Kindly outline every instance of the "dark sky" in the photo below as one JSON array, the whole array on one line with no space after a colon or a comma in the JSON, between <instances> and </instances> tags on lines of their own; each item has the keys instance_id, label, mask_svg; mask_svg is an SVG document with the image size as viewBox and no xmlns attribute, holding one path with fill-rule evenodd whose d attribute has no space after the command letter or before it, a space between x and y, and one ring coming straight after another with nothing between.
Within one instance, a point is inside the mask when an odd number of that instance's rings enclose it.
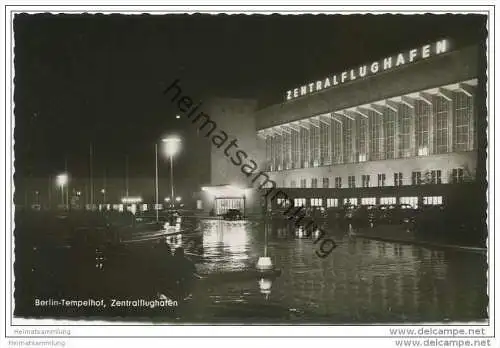
<instances>
[{"instance_id":1,"label":"dark sky","mask_svg":"<svg viewBox=\"0 0 500 348\"><path fill-rule=\"evenodd\" d=\"M162 91L175 77L180 77L189 94L194 97L209 95L257 98L262 105L281 102L285 91L301 83L406 49L412 48L443 37L453 37L459 45L477 42L483 33L484 16L403 16L384 15L348 16L303 16L193 15L145 16L19 15L14 20L15 40L15 140L16 170L20 176L46 177L63 169L65 154L68 159L68 168L74 176L88 176L88 145L91 140L95 145L95 173L107 170L109 176L123 176L125 153L130 155L130 176L152 176L154 159L153 145L162 135L179 130L185 139L184 151L178 158L178 174L185 177L201 155L195 151L192 126L185 120L175 120L175 109L162 96Z\"/></svg>"}]
</instances>

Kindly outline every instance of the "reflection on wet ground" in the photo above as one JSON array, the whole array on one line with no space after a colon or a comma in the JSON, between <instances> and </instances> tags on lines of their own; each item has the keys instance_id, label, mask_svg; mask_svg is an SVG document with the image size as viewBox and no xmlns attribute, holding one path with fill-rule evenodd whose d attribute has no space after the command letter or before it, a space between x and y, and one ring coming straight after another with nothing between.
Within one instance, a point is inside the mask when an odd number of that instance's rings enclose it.
<instances>
[{"instance_id":1,"label":"reflection on wet ground","mask_svg":"<svg viewBox=\"0 0 500 348\"><path fill-rule=\"evenodd\" d=\"M335 323L354 322L392 322L467 321L487 318L486 274L487 268L486 255L466 252L435 251L417 246L350 238L347 232L334 230L333 236L338 246L326 259L315 256L313 241L294 227L279 222L268 225L268 253L272 258L275 266L283 271L280 277L265 284L256 281L226 282L209 286L202 301L205 320L219 316L234 320L240 317L246 322L249 314L255 321L281 319L314 322ZM257 222L245 222L201 221L203 233L203 262L197 266L201 273L224 272L254 268L259 256L264 255L265 237L265 224Z\"/></svg>"},{"instance_id":2,"label":"reflection on wet ground","mask_svg":"<svg viewBox=\"0 0 500 348\"><path fill-rule=\"evenodd\" d=\"M338 246L327 258L320 258L316 255L313 240L298 229L284 222L200 220L185 219L181 226L189 226L190 234L170 236L165 240L173 248L181 246L185 248L188 256L196 263L197 271L205 277L195 282L190 301L183 303L173 317L183 322L220 322L263 323L267 322L294 323L354 323L476 321L487 319L487 263L485 254L456 251L439 251L417 246L355 238L344 229L325 226ZM266 254L271 257L274 267L281 270L281 276L272 279L244 275L254 272L258 259ZM93 293L98 293L108 277L99 271L106 266L101 256L96 255L96 273L101 274L93 279L81 276L74 290L84 283L91 284ZM135 243L137 253L148 254L149 246L157 241L142 234ZM131 284L140 288L144 283L119 270L120 276L128 276ZM173 316L160 316L152 320L171 321ZM80 262L73 269L84 269ZM22 255L16 255L16 259L22 259ZM127 316L126 310L119 315ZM28 311L19 315L29 315Z\"/></svg>"}]
</instances>

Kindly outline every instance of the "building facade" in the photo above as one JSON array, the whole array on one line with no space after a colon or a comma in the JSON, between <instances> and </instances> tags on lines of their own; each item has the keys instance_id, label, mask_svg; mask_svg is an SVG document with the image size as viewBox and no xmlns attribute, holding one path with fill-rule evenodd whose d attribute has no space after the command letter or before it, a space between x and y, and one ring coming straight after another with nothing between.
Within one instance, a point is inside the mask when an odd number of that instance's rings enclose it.
<instances>
[{"instance_id":1,"label":"building facade","mask_svg":"<svg viewBox=\"0 0 500 348\"><path fill-rule=\"evenodd\" d=\"M255 131L256 127L254 114L257 107L257 101L252 99L230 98L210 98L204 101L203 110L208 117L195 123L199 128L200 136L207 137L207 146L210 146L211 180L200 189L198 208L208 212L212 211L216 215L221 215L229 209L237 209L248 214L257 212L261 210L256 203L259 199L259 192L253 188L251 180L241 171L241 166L236 164L233 159L235 151L243 151L247 158L253 158L263 163L264 159L257 148L258 143Z\"/></svg>"},{"instance_id":2,"label":"building facade","mask_svg":"<svg viewBox=\"0 0 500 348\"><path fill-rule=\"evenodd\" d=\"M413 206L443 204L453 196L454 187L475 182L478 162L478 119L487 117L479 112L478 104L485 102L477 98L479 67L479 46L472 46L454 49L451 40L444 39L329 76L321 80L310 82L286 92L284 102L256 111L257 135L265 156L264 167L269 178L293 200L292 205L336 207L348 202L352 204L409 204Z\"/></svg>"}]
</instances>

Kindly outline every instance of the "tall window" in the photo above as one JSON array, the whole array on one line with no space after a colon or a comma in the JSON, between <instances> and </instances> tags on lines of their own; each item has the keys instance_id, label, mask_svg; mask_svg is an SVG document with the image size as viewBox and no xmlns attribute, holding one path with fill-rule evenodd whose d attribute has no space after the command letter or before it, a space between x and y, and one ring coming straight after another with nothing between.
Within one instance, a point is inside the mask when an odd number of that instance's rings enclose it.
<instances>
[{"instance_id":1,"label":"tall window","mask_svg":"<svg viewBox=\"0 0 500 348\"><path fill-rule=\"evenodd\" d=\"M431 173L431 183L434 184L441 184L441 170L432 170Z\"/></svg>"},{"instance_id":2,"label":"tall window","mask_svg":"<svg viewBox=\"0 0 500 348\"><path fill-rule=\"evenodd\" d=\"M300 182L300 186L301 188L305 188L307 187L306 180L307 179L301 179Z\"/></svg>"},{"instance_id":3,"label":"tall window","mask_svg":"<svg viewBox=\"0 0 500 348\"><path fill-rule=\"evenodd\" d=\"M350 188L354 188L356 187L355 180L355 176L348 176L348 187Z\"/></svg>"},{"instance_id":4,"label":"tall window","mask_svg":"<svg viewBox=\"0 0 500 348\"><path fill-rule=\"evenodd\" d=\"M411 206L413 207L411 208L417 208L418 206L418 197L412 196L410 197L400 197L400 204L407 204Z\"/></svg>"},{"instance_id":5,"label":"tall window","mask_svg":"<svg viewBox=\"0 0 500 348\"><path fill-rule=\"evenodd\" d=\"M343 127L341 121L333 120L332 121L332 135L333 141L332 156L333 164L338 164L343 163L343 152L342 148L343 140L343 133L342 129Z\"/></svg>"},{"instance_id":6,"label":"tall window","mask_svg":"<svg viewBox=\"0 0 500 348\"><path fill-rule=\"evenodd\" d=\"M266 164L267 170L272 171L274 170L274 165L272 157L272 137L268 136L267 135L265 140L266 152Z\"/></svg>"},{"instance_id":7,"label":"tall window","mask_svg":"<svg viewBox=\"0 0 500 348\"><path fill-rule=\"evenodd\" d=\"M377 179L378 187L384 187L385 185L386 176L385 173L382 173L377 175Z\"/></svg>"},{"instance_id":8,"label":"tall window","mask_svg":"<svg viewBox=\"0 0 500 348\"><path fill-rule=\"evenodd\" d=\"M338 207L338 199L336 198L327 198L327 208L334 207Z\"/></svg>"},{"instance_id":9,"label":"tall window","mask_svg":"<svg viewBox=\"0 0 500 348\"><path fill-rule=\"evenodd\" d=\"M383 145L384 141L383 132L383 116L373 111L369 111L369 118L370 140L370 160L379 160L384 159L385 155L383 151Z\"/></svg>"},{"instance_id":10,"label":"tall window","mask_svg":"<svg viewBox=\"0 0 500 348\"><path fill-rule=\"evenodd\" d=\"M291 188L296 188L296 181L295 180L291 180L290 184Z\"/></svg>"},{"instance_id":11,"label":"tall window","mask_svg":"<svg viewBox=\"0 0 500 348\"><path fill-rule=\"evenodd\" d=\"M275 164L275 170L282 170L283 168L283 150L282 143L283 145L282 136L280 135L276 135L273 140L273 148Z\"/></svg>"},{"instance_id":12,"label":"tall window","mask_svg":"<svg viewBox=\"0 0 500 348\"><path fill-rule=\"evenodd\" d=\"M311 198L310 201L310 206L314 207L318 207L322 206L322 198Z\"/></svg>"},{"instance_id":13,"label":"tall window","mask_svg":"<svg viewBox=\"0 0 500 348\"><path fill-rule=\"evenodd\" d=\"M395 158L395 133L396 119L397 115L396 112L389 108L385 108L384 115L384 132L385 146L384 144L385 150L385 159L391 159Z\"/></svg>"},{"instance_id":14,"label":"tall window","mask_svg":"<svg viewBox=\"0 0 500 348\"><path fill-rule=\"evenodd\" d=\"M331 119L330 118L327 124L323 121L320 122L320 164L327 165L331 164L332 144L331 131L330 127L331 123Z\"/></svg>"},{"instance_id":15,"label":"tall window","mask_svg":"<svg viewBox=\"0 0 500 348\"><path fill-rule=\"evenodd\" d=\"M291 202L289 199L281 198L277 198L277 206L283 208L288 208L290 206Z\"/></svg>"},{"instance_id":16,"label":"tall window","mask_svg":"<svg viewBox=\"0 0 500 348\"><path fill-rule=\"evenodd\" d=\"M312 178L311 181L311 188L317 188L318 186L318 179L316 178Z\"/></svg>"},{"instance_id":17,"label":"tall window","mask_svg":"<svg viewBox=\"0 0 500 348\"><path fill-rule=\"evenodd\" d=\"M361 205L375 205L376 203L376 197L365 197L361 198Z\"/></svg>"},{"instance_id":18,"label":"tall window","mask_svg":"<svg viewBox=\"0 0 500 348\"><path fill-rule=\"evenodd\" d=\"M412 156L410 138L411 140L410 131L411 118L414 110L407 105L402 103L399 106L398 118L399 118L398 126L399 136L399 157L408 157Z\"/></svg>"},{"instance_id":19,"label":"tall window","mask_svg":"<svg viewBox=\"0 0 500 348\"><path fill-rule=\"evenodd\" d=\"M330 178L327 177L323 178L323 188L329 188L329 179Z\"/></svg>"},{"instance_id":20,"label":"tall window","mask_svg":"<svg viewBox=\"0 0 500 348\"><path fill-rule=\"evenodd\" d=\"M416 171L412 172L412 185L420 185L422 181L421 178L421 172L419 171Z\"/></svg>"},{"instance_id":21,"label":"tall window","mask_svg":"<svg viewBox=\"0 0 500 348\"><path fill-rule=\"evenodd\" d=\"M344 153L343 155L344 163L350 163L354 162L354 156L352 144L353 140L353 131L354 121L344 117L343 120L343 147Z\"/></svg>"},{"instance_id":22,"label":"tall window","mask_svg":"<svg viewBox=\"0 0 500 348\"><path fill-rule=\"evenodd\" d=\"M396 204L396 197L381 197L380 200L380 204L385 205Z\"/></svg>"},{"instance_id":23,"label":"tall window","mask_svg":"<svg viewBox=\"0 0 500 348\"><path fill-rule=\"evenodd\" d=\"M283 135L283 154L284 158L283 159L284 163L283 168L286 169L291 169L292 167L292 141L291 132L285 132L284 130Z\"/></svg>"},{"instance_id":24,"label":"tall window","mask_svg":"<svg viewBox=\"0 0 500 348\"><path fill-rule=\"evenodd\" d=\"M340 177L335 177L335 188L341 188L342 186L342 178Z\"/></svg>"},{"instance_id":25,"label":"tall window","mask_svg":"<svg viewBox=\"0 0 500 348\"><path fill-rule=\"evenodd\" d=\"M294 201L294 207L306 206L306 199L304 198L295 198Z\"/></svg>"},{"instance_id":26,"label":"tall window","mask_svg":"<svg viewBox=\"0 0 500 348\"><path fill-rule=\"evenodd\" d=\"M454 120L454 125L455 129L454 134L453 145L455 151L467 151L472 149L473 140L472 139L471 124L473 116L473 110L472 97L462 92L454 93L454 103L455 107Z\"/></svg>"},{"instance_id":27,"label":"tall window","mask_svg":"<svg viewBox=\"0 0 500 348\"><path fill-rule=\"evenodd\" d=\"M319 166L320 160L320 133L319 124L315 124L310 126L310 131L311 161L311 165L316 166L314 167Z\"/></svg>"},{"instance_id":28,"label":"tall window","mask_svg":"<svg viewBox=\"0 0 500 348\"><path fill-rule=\"evenodd\" d=\"M350 198L344 198L343 203L345 205L352 205L357 206L358 202L358 199L354 197Z\"/></svg>"},{"instance_id":29,"label":"tall window","mask_svg":"<svg viewBox=\"0 0 500 348\"><path fill-rule=\"evenodd\" d=\"M310 146L309 129L307 129L302 126L301 125L300 132L301 154L301 159L302 163L301 167L305 168L309 167L310 159Z\"/></svg>"},{"instance_id":30,"label":"tall window","mask_svg":"<svg viewBox=\"0 0 500 348\"><path fill-rule=\"evenodd\" d=\"M424 101L418 99L415 103L415 134L417 153L420 156L424 156L429 154L429 134L431 115L432 110L430 105Z\"/></svg>"},{"instance_id":31,"label":"tall window","mask_svg":"<svg viewBox=\"0 0 500 348\"><path fill-rule=\"evenodd\" d=\"M356 161L363 162L367 160L368 150L368 119L364 117L358 117L356 120L356 146L357 152Z\"/></svg>"},{"instance_id":32,"label":"tall window","mask_svg":"<svg viewBox=\"0 0 500 348\"><path fill-rule=\"evenodd\" d=\"M423 196L423 202L422 200L423 205L442 205L442 196L425 196L424 198Z\"/></svg>"},{"instance_id":33,"label":"tall window","mask_svg":"<svg viewBox=\"0 0 500 348\"><path fill-rule=\"evenodd\" d=\"M299 131L292 129L291 132L291 138L292 144L291 142L292 158L292 168L299 168L301 167L300 162L300 135Z\"/></svg>"},{"instance_id":34,"label":"tall window","mask_svg":"<svg viewBox=\"0 0 500 348\"><path fill-rule=\"evenodd\" d=\"M370 187L370 175L362 175L362 187Z\"/></svg>"},{"instance_id":35,"label":"tall window","mask_svg":"<svg viewBox=\"0 0 500 348\"><path fill-rule=\"evenodd\" d=\"M434 105L435 107L435 111L434 142L435 146L434 147L435 153L445 153L449 151L448 146L448 116L450 109L450 102L441 96L436 96Z\"/></svg>"},{"instance_id":36,"label":"tall window","mask_svg":"<svg viewBox=\"0 0 500 348\"><path fill-rule=\"evenodd\" d=\"M402 186L403 184L403 174L400 172L396 172L398 173L394 173L394 186Z\"/></svg>"},{"instance_id":37,"label":"tall window","mask_svg":"<svg viewBox=\"0 0 500 348\"><path fill-rule=\"evenodd\" d=\"M463 168L457 168L452 170L452 182L455 183L460 183L464 181L464 172Z\"/></svg>"}]
</instances>

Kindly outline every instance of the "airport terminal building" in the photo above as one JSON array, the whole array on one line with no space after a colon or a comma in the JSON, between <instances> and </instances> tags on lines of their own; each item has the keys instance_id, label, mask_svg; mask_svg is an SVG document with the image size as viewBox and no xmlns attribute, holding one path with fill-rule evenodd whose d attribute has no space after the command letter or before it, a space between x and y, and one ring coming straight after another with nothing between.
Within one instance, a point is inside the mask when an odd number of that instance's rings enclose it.
<instances>
[{"instance_id":1,"label":"airport terminal building","mask_svg":"<svg viewBox=\"0 0 500 348\"><path fill-rule=\"evenodd\" d=\"M265 166L270 177L293 198L295 205L334 207L348 202L352 204L389 204L404 203L413 205L444 204L449 190L446 184L458 184L475 181L477 162L477 126L478 112L476 96L478 81L478 46L454 50L449 40L444 39L431 43L314 81L287 91L284 102L258 111L256 115L257 134L265 146Z\"/></svg>"},{"instance_id":2,"label":"airport terminal building","mask_svg":"<svg viewBox=\"0 0 500 348\"><path fill-rule=\"evenodd\" d=\"M339 207L348 202L355 205L370 204L409 204L413 206L445 204L452 199L458 185L464 187L476 181L478 161L478 119L487 119L485 114L478 115L482 101L478 97L480 49L478 45L455 48L452 40L440 39L387 57L326 76L322 79L305 83L285 92L283 102L248 113L248 124L233 124L230 129L238 129L238 138L245 138L259 160L259 168L291 199L285 203L282 198L265 205L269 209L283 203L309 207ZM264 206L257 193L253 201L248 199L249 190L256 188L247 182L242 186L246 191L245 208L254 207L256 211ZM222 166L212 155L212 180L215 185L229 185L232 175L221 181L213 176ZM218 199L225 199L221 190Z\"/></svg>"}]
</instances>

